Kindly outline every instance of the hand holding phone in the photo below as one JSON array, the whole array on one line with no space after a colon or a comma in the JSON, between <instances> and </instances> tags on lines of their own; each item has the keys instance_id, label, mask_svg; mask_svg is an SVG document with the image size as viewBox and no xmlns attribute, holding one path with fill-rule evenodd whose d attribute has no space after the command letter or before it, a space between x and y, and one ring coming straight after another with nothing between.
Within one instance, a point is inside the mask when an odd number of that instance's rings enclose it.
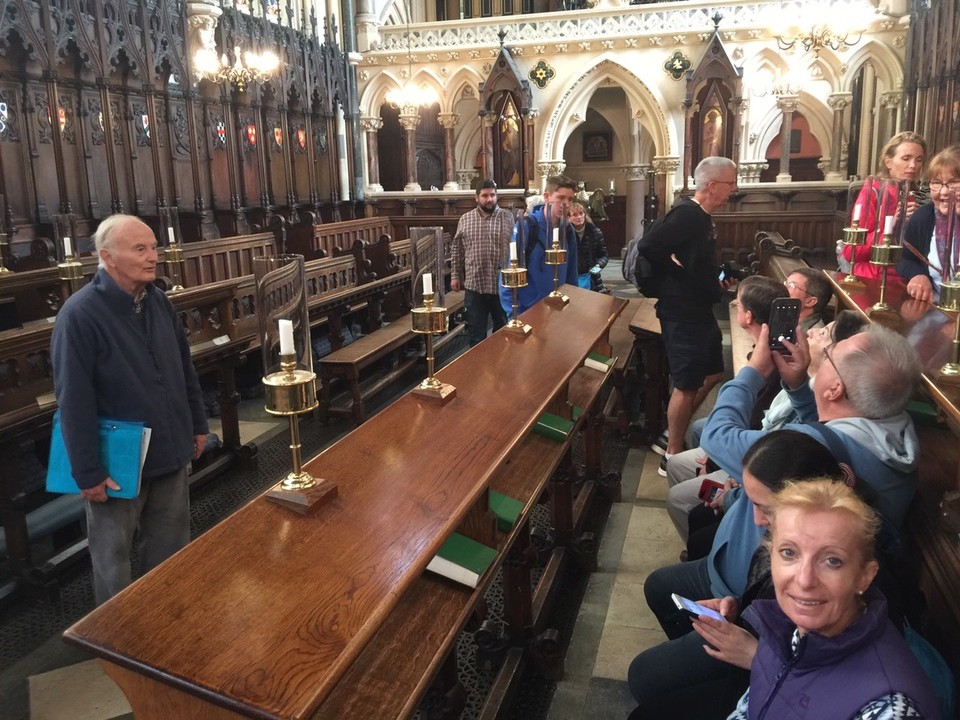
<instances>
[{"instance_id":1,"label":"hand holding phone","mask_svg":"<svg viewBox=\"0 0 960 720\"><path fill-rule=\"evenodd\" d=\"M698 617L705 616L719 621L726 622L726 618L717 611L707 607L674 593L671 597L677 608L690 614Z\"/></svg>"},{"instance_id":2,"label":"hand holding phone","mask_svg":"<svg viewBox=\"0 0 960 720\"><path fill-rule=\"evenodd\" d=\"M702 481L698 494L698 498L705 503L710 503L716 499L724 490L724 485L712 479L707 478Z\"/></svg>"},{"instance_id":3,"label":"hand holding phone","mask_svg":"<svg viewBox=\"0 0 960 720\"><path fill-rule=\"evenodd\" d=\"M769 325L769 346L771 350L784 354L790 354L783 344L783 340L788 340L792 343L796 343L796 332L801 306L800 300L793 298L779 298L773 301L771 308Z\"/></svg>"}]
</instances>

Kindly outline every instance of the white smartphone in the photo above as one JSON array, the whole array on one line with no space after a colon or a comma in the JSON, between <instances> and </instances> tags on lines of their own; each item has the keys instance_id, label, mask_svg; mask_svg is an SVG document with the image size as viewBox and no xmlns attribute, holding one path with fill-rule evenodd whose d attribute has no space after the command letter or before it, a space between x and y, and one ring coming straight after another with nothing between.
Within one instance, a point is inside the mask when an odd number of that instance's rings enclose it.
<instances>
[{"instance_id":1,"label":"white smartphone","mask_svg":"<svg viewBox=\"0 0 960 720\"><path fill-rule=\"evenodd\" d=\"M706 607L684 597L678 595L674 593L671 596L675 604L679 609L694 615L699 616L703 615L721 621L727 620L718 612L710 608Z\"/></svg>"}]
</instances>

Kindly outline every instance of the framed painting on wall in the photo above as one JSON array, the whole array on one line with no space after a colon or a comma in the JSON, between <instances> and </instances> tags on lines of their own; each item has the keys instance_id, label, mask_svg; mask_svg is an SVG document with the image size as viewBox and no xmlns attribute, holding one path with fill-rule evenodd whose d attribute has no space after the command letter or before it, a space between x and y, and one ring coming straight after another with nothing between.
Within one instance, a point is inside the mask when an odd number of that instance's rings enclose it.
<instances>
[{"instance_id":1,"label":"framed painting on wall","mask_svg":"<svg viewBox=\"0 0 960 720\"><path fill-rule=\"evenodd\" d=\"M608 162L612 160L612 135L610 131L596 131L592 132L584 132L582 140L583 144L583 162Z\"/></svg>"}]
</instances>

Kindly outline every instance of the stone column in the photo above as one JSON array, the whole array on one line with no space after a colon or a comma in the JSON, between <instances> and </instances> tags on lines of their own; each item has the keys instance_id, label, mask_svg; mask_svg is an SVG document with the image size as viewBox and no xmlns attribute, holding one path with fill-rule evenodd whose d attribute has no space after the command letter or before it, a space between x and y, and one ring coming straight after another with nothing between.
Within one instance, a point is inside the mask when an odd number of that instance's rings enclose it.
<instances>
[{"instance_id":1,"label":"stone column","mask_svg":"<svg viewBox=\"0 0 960 720\"><path fill-rule=\"evenodd\" d=\"M407 178L407 183L403 189L407 192L421 192L421 187L417 181L416 133L420 120L418 109L412 106L403 108L399 116L399 121L404 131L406 146Z\"/></svg>"},{"instance_id":2,"label":"stone column","mask_svg":"<svg viewBox=\"0 0 960 720\"><path fill-rule=\"evenodd\" d=\"M357 44L360 52L365 52L378 48L380 44L379 25L378 18L373 0L359 0L357 4L356 24Z\"/></svg>"},{"instance_id":3,"label":"stone column","mask_svg":"<svg viewBox=\"0 0 960 720\"><path fill-rule=\"evenodd\" d=\"M456 191L460 189L459 185L456 178L456 162L454 142L454 129L459 121L459 115L452 113L440 113L438 116L438 122L444 129L444 167L445 183L442 190Z\"/></svg>"},{"instance_id":4,"label":"stone column","mask_svg":"<svg viewBox=\"0 0 960 720\"><path fill-rule=\"evenodd\" d=\"M741 149L740 145L741 141L743 118L749 106L742 97L734 96L728 103L729 116L733 121L733 129L731 136L734 146L728 149L730 159L739 165L741 154Z\"/></svg>"},{"instance_id":5,"label":"stone column","mask_svg":"<svg viewBox=\"0 0 960 720\"><path fill-rule=\"evenodd\" d=\"M384 124L380 117L370 116L362 116L360 122L366 136L368 183L366 190L367 194L383 191L379 176L378 132Z\"/></svg>"},{"instance_id":6,"label":"stone column","mask_svg":"<svg viewBox=\"0 0 960 720\"><path fill-rule=\"evenodd\" d=\"M841 151L845 129L844 114L845 110L852 101L852 93L844 92L838 92L828 96L827 101L829 106L833 111L833 122L830 163L825 178L826 182L846 180L846 170L841 166Z\"/></svg>"},{"instance_id":7,"label":"stone column","mask_svg":"<svg viewBox=\"0 0 960 720\"><path fill-rule=\"evenodd\" d=\"M674 156L657 156L653 158L652 166L655 177L653 188L660 199L659 210L659 215L663 215L673 204L676 173L681 166L681 158Z\"/></svg>"},{"instance_id":8,"label":"stone column","mask_svg":"<svg viewBox=\"0 0 960 720\"><path fill-rule=\"evenodd\" d=\"M494 178L493 145L493 126L497 119L496 114L485 111L481 111L481 128L482 134L481 138L482 156L483 163L481 170L484 178Z\"/></svg>"},{"instance_id":9,"label":"stone column","mask_svg":"<svg viewBox=\"0 0 960 720\"><path fill-rule=\"evenodd\" d=\"M685 193L689 188L689 178L692 174L694 169L692 153L693 145L693 115L699 109L699 105L690 100L684 100L681 106L684 112L684 139L683 162L683 184L682 188Z\"/></svg>"},{"instance_id":10,"label":"stone column","mask_svg":"<svg viewBox=\"0 0 960 720\"><path fill-rule=\"evenodd\" d=\"M788 183L793 180L789 172L790 154L790 140L792 125L792 116L798 105L797 95L787 94L777 96L777 105L782 113L780 170L776 178L777 183Z\"/></svg>"},{"instance_id":11,"label":"stone column","mask_svg":"<svg viewBox=\"0 0 960 720\"><path fill-rule=\"evenodd\" d=\"M637 164L631 164L624 167L626 178L625 201L625 237L627 242L643 228L644 214L644 198L646 186L645 182L650 166Z\"/></svg>"},{"instance_id":12,"label":"stone column","mask_svg":"<svg viewBox=\"0 0 960 720\"><path fill-rule=\"evenodd\" d=\"M888 138L892 137L898 130L898 124L897 115L903 101L903 93L899 91L881 93L880 101L884 111L884 131L882 134L884 141Z\"/></svg>"},{"instance_id":13,"label":"stone column","mask_svg":"<svg viewBox=\"0 0 960 720\"><path fill-rule=\"evenodd\" d=\"M875 93L875 71L871 63L864 63L863 70L862 95L860 117L852 120L860 123L859 146L850 150L857 156L857 174L862 178L874 173L875 141L875 119L874 115L876 98Z\"/></svg>"},{"instance_id":14,"label":"stone column","mask_svg":"<svg viewBox=\"0 0 960 720\"><path fill-rule=\"evenodd\" d=\"M530 108L523 116L524 139L523 148L523 164L527 190L535 190L535 182L534 165L535 155L534 151L535 133L535 123L541 112L536 108Z\"/></svg>"}]
</instances>

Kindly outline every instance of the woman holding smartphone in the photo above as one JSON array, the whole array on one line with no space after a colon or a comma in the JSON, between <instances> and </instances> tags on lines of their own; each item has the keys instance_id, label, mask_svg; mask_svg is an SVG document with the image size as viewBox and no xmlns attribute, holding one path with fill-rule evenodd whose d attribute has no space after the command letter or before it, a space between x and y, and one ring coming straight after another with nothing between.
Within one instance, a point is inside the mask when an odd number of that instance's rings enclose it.
<instances>
[{"instance_id":1,"label":"woman holding smartphone","mask_svg":"<svg viewBox=\"0 0 960 720\"><path fill-rule=\"evenodd\" d=\"M890 620L884 595L872 585L879 568L874 552L880 518L845 484L822 479L811 482L791 483L774 497L767 509L771 532L768 543L775 599L755 601L743 616L759 633L760 640L750 666L750 685L728 720L760 720L802 716L822 720L901 720L940 717L939 704L930 682L902 636Z\"/></svg>"}]
</instances>

